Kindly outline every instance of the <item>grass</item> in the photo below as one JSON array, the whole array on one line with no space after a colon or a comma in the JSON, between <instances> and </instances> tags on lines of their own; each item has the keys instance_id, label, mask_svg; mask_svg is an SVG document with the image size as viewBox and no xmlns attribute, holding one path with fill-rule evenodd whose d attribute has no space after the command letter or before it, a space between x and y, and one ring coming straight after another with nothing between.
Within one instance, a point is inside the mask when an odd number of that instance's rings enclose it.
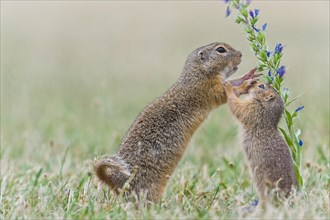
<instances>
[{"instance_id":1,"label":"grass","mask_svg":"<svg viewBox=\"0 0 330 220\"><path fill-rule=\"evenodd\" d=\"M257 1L256 6L270 16L269 30L274 30L274 38L286 44L284 62L290 66L286 81L295 94L304 93L300 102L306 106L301 115L302 137L304 141L302 171L305 185L301 192L278 207L270 205L264 213L260 211L244 216L239 210L257 198L237 137L237 124L225 105L212 112L207 120L195 134L183 158L170 180L161 203L152 205L148 208L116 196L105 187L101 186L91 174L91 162L96 156L115 153L124 134L140 111L150 102L165 91L178 77L187 54L196 47L217 40L221 36L224 40L243 51L243 62L240 66L240 74L255 64L255 60L237 26L223 19L223 7L216 2L181 2L176 4L161 2L127 2L69 3L59 2L47 3L1 2L1 138L0 219L55 219L70 218L143 219L147 218L166 219L170 218L201 219L249 218L274 219L327 219L330 213L329 192L330 185L329 148L329 23L325 16L329 17L328 2L313 4L308 2L264 3ZM277 18L276 9L296 12L296 18ZM312 17L304 18L310 9L319 12ZM168 12L172 14L171 19L165 19ZM285 32L280 33L276 28L281 27ZM136 25L131 26L131 20L136 20ZM92 15L87 20L85 13ZM305 25L295 25L299 21ZM307 44L308 54L304 51ZM295 31L290 31L294 25Z\"/></svg>"}]
</instances>

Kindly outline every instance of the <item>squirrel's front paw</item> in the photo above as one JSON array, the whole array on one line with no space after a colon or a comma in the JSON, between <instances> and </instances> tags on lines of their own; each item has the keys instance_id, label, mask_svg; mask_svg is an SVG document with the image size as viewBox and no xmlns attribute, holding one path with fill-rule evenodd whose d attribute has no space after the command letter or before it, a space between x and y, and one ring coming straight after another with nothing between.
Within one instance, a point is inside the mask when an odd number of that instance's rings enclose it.
<instances>
[{"instance_id":1,"label":"squirrel's front paw","mask_svg":"<svg viewBox=\"0 0 330 220\"><path fill-rule=\"evenodd\" d=\"M222 84L224 85L223 86L226 92L229 92L233 90L233 86L232 86L231 82L226 82Z\"/></svg>"},{"instance_id":2,"label":"squirrel's front paw","mask_svg":"<svg viewBox=\"0 0 330 220\"><path fill-rule=\"evenodd\" d=\"M256 78L262 75L263 74L258 73L256 74L257 67L256 69L256 67L252 69L247 73L243 75L244 82L246 80L247 80Z\"/></svg>"},{"instance_id":3,"label":"squirrel's front paw","mask_svg":"<svg viewBox=\"0 0 330 220\"><path fill-rule=\"evenodd\" d=\"M252 86L260 79L255 78L254 79L250 79L243 82L243 84L239 87L240 89L240 94L247 94L250 88L254 87Z\"/></svg>"}]
</instances>

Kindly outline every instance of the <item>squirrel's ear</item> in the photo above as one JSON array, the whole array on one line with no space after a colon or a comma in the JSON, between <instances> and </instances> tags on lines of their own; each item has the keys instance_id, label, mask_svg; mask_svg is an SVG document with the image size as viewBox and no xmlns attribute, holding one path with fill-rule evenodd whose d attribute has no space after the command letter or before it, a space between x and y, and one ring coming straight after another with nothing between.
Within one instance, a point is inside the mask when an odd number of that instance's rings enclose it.
<instances>
[{"instance_id":1,"label":"squirrel's ear","mask_svg":"<svg viewBox=\"0 0 330 220\"><path fill-rule=\"evenodd\" d=\"M265 99L267 101L269 101L275 98L275 94L272 92L268 92L270 93L266 94Z\"/></svg>"},{"instance_id":2,"label":"squirrel's ear","mask_svg":"<svg viewBox=\"0 0 330 220\"><path fill-rule=\"evenodd\" d=\"M205 61L207 58L206 54L202 51L199 51L198 54L201 61Z\"/></svg>"}]
</instances>

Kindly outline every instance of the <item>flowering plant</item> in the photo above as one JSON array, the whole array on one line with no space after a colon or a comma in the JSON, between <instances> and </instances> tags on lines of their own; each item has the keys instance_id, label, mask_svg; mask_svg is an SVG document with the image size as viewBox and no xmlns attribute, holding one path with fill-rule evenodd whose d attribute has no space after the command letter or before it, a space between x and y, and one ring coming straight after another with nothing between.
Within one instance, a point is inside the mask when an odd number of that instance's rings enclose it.
<instances>
[{"instance_id":1,"label":"flowering plant","mask_svg":"<svg viewBox=\"0 0 330 220\"><path fill-rule=\"evenodd\" d=\"M302 177L300 173L301 158L302 154L301 149L303 142L298 138L301 132L294 123L294 119L298 117L300 112L305 106L300 106L290 113L287 107L300 97L300 96L290 99L290 93L289 89L283 87L285 76L287 69L284 65L280 65L284 47L281 43L276 44L273 51L270 51L269 47L266 41L266 34L267 22L259 26L258 23L260 13L260 9L249 10L248 8L252 0L223 0L227 4L226 17L227 17L231 14L232 9L237 10L238 14L235 21L238 24L242 24L247 37L247 39L251 48L255 53L256 57L258 60L257 67L258 71L268 71L267 75L263 75L263 80L267 81L279 94L283 99L285 107L284 112L284 116L286 124L286 128L279 128L283 135L290 149L299 186L301 188L303 184Z\"/></svg>"}]
</instances>

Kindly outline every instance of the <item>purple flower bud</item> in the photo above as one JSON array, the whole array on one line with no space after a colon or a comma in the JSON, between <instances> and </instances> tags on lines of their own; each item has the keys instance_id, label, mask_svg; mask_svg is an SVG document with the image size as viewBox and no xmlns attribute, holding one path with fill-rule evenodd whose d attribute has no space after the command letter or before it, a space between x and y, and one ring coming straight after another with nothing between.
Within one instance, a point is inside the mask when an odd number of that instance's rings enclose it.
<instances>
[{"instance_id":1,"label":"purple flower bud","mask_svg":"<svg viewBox=\"0 0 330 220\"><path fill-rule=\"evenodd\" d=\"M230 0L225 0L223 1L227 4L229 1Z\"/></svg>"},{"instance_id":2,"label":"purple flower bud","mask_svg":"<svg viewBox=\"0 0 330 220\"><path fill-rule=\"evenodd\" d=\"M253 19L255 17L253 11L251 9L249 12L249 14Z\"/></svg>"},{"instance_id":3,"label":"purple flower bud","mask_svg":"<svg viewBox=\"0 0 330 220\"><path fill-rule=\"evenodd\" d=\"M246 0L246 4L248 4L248 6L251 2L251 0Z\"/></svg>"},{"instance_id":4,"label":"purple flower bud","mask_svg":"<svg viewBox=\"0 0 330 220\"><path fill-rule=\"evenodd\" d=\"M281 43L277 43L279 44L276 44L274 52L276 54L277 53L281 53L283 49L283 47Z\"/></svg>"},{"instance_id":5,"label":"purple flower bud","mask_svg":"<svg viewBox=\"0 0 330 220\"><path fill-rule=\"evenodd\" d=\"M231 14L231 10L229 6L228 5L226 12L226 17L227 17Z\"/></svg>"},{"instance_id":6,"label":"purple flower bud","mask_svg":"<svg viewBox=\"0 0 330 220\"><path fill-rule=\"evenodd\" d=\"M264 23L263 27L262 25L262 30L265 31L267 26L267 23Z\"/></svg>"},{"instance_id":7,"label":"purple flower bud","mask_svg":"<svg viewBox=\"0 0 330 220\"><path fill-rule=\"evenodd\" d=\"M269 69L268 74L268 75L272 81L274 81L274 77L272 75L271 71Z\"/></svg>"},{"instance_id":8,"label":"purple flower bud","mask_svg":"<svg viewBox=\"0 0 330 220\"><path fill-rule=\"evenodd\" d=\"M276 74L276 75L279 74L280 78L282 78L286 72L285 67L286 66L281 66L281 67L277 69Z\"/></svg>"},{"instance_id":9,"label":"purple flower bud","mask_svg":"<svg viewBox=\"0 0 330 220\"><path fill-rule=\"evenodd\" d=\"M300 106L294 111L297 112L301 111L304 107L305 106Z\"/></svg>"},{"instance_id":10,"label":"purple flower bud","mask_svg":"<svg viewBox=\"0 0 330 220\"><path fill-rule=\"evenodd\" d=\"M298 143L301 148L303 144L303 142L300 138Z\"/></svg>"},{"instance_id":11,"label":"purple flower bud","mask_svg":"<svg viewBox=\"0 0 330 220\"><path fill-rule=\"evenodd\" d=\"M271 52L267 51L266 52L267 57L270 57Z\"/></svg>"},{"instance_id":12,"label":"purple flower bud","mask_svg":"<svg viewBox=\"0 0 330 220\"><path fill-rule=\"evenodd\" d=\"M254 12L256 18L259 14L260 10L259 9L255 9Z\"/></svg>"},{"instance_id":13,"label":"purple flower bud","mask_svg":"<svg viewBox=\"0 0 330 220\"><path fill-rule=\"evenodd\" d=\"M251 203L251 207L252 206L256 207L257 206L259 202L258 199L257 199L253 200L253 202Z\"/></svg>"}]
</instances>

